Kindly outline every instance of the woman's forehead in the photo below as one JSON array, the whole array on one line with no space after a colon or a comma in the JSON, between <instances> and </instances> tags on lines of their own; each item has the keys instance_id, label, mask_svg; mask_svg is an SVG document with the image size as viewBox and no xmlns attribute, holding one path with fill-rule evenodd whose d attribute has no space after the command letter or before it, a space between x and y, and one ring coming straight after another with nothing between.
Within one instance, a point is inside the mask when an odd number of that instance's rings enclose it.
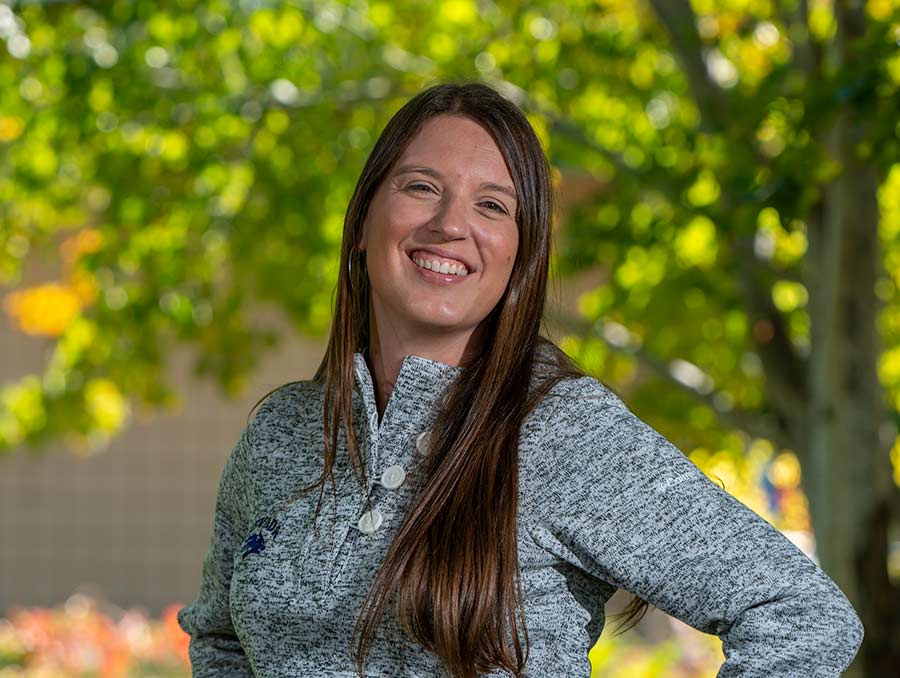
<instances>
[{"instance_id":1,"label":"woman's forehead","mask_svg":"<svg viewBox=\"0 0 900 678\"><path fill-rule=\"evenodd\" d=\"M413 171L414 168L426 169L425 173L440 178L452 177L456 173L470 175L480 182L491 182L512 188L512 181L504 158L490 134L479 124L471 119L458 116L437 116L424 123L398 158L393 174Z\"/></svg>"}]
</instances>

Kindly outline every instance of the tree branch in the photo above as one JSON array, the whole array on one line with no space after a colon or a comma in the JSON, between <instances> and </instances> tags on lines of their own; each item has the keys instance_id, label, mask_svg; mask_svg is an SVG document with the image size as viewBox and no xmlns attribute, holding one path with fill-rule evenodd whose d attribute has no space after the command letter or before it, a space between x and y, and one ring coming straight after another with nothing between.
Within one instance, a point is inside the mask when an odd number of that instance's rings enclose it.
<instances>
[{"instance_id":1,"label":"tree branch","mask_svg":"<svg viewBox=\"0 0 900 678\"><path fill-rule=\"evenodd\" d=\"M723 91L709 76L703 56L703 45L697 27L696 16L688 0L649 0L656 14L670 36L675 54L687 78L690 91L700 111L703 127L709 131L724 131L728 126L728 100Z\"/></svg>"},{"instance_id":2,"label":"tree branch","mask_svg":"<svg viewBox=\"0 0 900 678\"><path fill-rule=\"evenodd\" d=\"M798 54L797 60L807 75L807 82L811 82L821 74L823 55L822 47L812 40L809 29L809 7L808 0L800 0L798 7L800 12L796 22L798 35L794 40L797 44Z\"/></svg>"},{"instance_id":3,"label":"tree branch","mask_svg":"<svg viewBox=\"0 0 900 678\"><path fill-rule=\"evenodd\" d=\"M755 437L768 439L783 448L794 449L792 441L779 424L777 417L771 414L731 408L724 404L731 399L709 388L699 387L681 377L670 367L644 349L628 330L619 324L601 319L591 322L550 307L547 314L551 323L567 332L601 339L614 350L630 354L652 372L689 395L695 400L712 409L723 424L743 431ZM692 372L701 373L700 369L691 364ZM712 380L705 374L707 384Z\"/></svg>"},{"instance_id":4,"label":"tree branch","mask_svg":"<svg viewBox=\"0 0 900 678\"><path fill-rule=\"evenodd\" d=\"M500 80L496 83L501 92L512 100L521 108L531 111L547 120L550 132L557 132L575 142L581 146L600 155L612 165L621 174L640 181L644 178L639 171L627 164L621 155L598 144L586 134L582 128L557 112L539 104L527 91L506 80ZM660 191L676 202L680 202L680 197L666 186L658 186Z\"/></svg>"},{"instance_id":5,"label":"tree branch","mask_svg":"<svg viewBox=\"0 0 900 678\"><path fill-rule=\"evenodd\" d=\"M762 321L769 330L763 334L751 333L751 337L766 374L766 389L775 409L784 415L800 411L805 405L808 391L805 360L798 355L790 339L783 314L772 302L770 286L761 279L762 275L770 271L769 267L758 260L753 248L753 238L746 236L734 236L731 240L731 246L734 251L738 277L751 327Z\"/></svg>"}]
</instances>

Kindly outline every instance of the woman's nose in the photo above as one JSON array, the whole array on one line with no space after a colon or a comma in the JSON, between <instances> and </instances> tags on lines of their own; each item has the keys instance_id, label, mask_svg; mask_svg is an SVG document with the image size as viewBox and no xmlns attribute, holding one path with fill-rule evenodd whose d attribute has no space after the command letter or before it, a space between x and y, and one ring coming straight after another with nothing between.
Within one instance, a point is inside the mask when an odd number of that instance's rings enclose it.
<instances>
[{"instance_id":1,"label":"woman's nose","mask_svg":"<svg viewBox=\"0 0 900 678\"><path fill-rule=\"evenodd\" d=\"M467 235L469 231L469 222L470 218L465 200L462 196L446 193L441 201L439 210L432 221L433 230L443 233L449 238L456 238Z\"/></svg>"}]
</instances>

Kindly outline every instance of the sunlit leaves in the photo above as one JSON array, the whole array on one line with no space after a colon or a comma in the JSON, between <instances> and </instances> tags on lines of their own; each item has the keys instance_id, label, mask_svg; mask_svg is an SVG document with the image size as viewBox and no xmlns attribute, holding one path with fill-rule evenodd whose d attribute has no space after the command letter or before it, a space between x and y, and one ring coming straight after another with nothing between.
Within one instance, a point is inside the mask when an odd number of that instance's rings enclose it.
<instances>
[{"instance_id":1,"label":"sunlit leaves","mask_svg":"<svg viewBox=\"0 0 900 678\"><path fill-rule=\"evenodd\" d=\"M615 274L615 280L622 287L636 292L643 288L653 287L661 281L664 275L667 255L664 249L659 247L647 248L632 246L627 251L624 259L617 268Z\"/></svg>"},{"instance_id":2,"label":"sunlit leaves","mask_svg":"<svg viewBox=\"0 0 900 678\"><path fill-rule=\"evenodd\" d=\"M44 405L41 395L41 386L40 381L35 375L30 375L15 383L8 383L0 387L0 445L7 447L20 443L30 433L36 433L45 428L47 419Z\"/></svg>"},{"instance_id":3,"label":"sunlit leaves","mask_svg":"<svg viewBox=\"0 0 900 678\"><path fill-rule=\"evenodd\" d=\"M890 451L890 459L893 469L893 481L900 487L900 435L895 440ZM898 403L896 408L900 409L900 403Z\"/></svg>"},{"instance_id":4,"label":"sunlit leaves","mask_svg":"<svg viewBox=\"0 0 900 678\"><path fill-rule=\"evenodd\" d=\"M641 676L645 678L663 678L680 674L687 670L712 676L721 664L722 651L721 640L716 636L691 632L690 627L677 620L671 620L679 637L659 642L652 642L641 638L638 634L629 633L613 636L618 624L606 624L604 634L588 653L593 666L592 678L616 678L623 675Z\"/></svg>"},{"instance_id":5,"label":"sunlit leaves","mask_svg":"<svg viewBox=\"0 0 900 678\"><path fill-rule=\"evenodd\" d=\"M801 487L802 471L799 461L794 453L785 451L775 456L772 460L766 473L766 479L777 494L778 501L782 512L782 529L789 530L807 530L811 528L808 504Z\"/></svg>"},{"instance_id":6,"label":"sunlit leaves","mask_svg":"<svg viewBox=\"0 0 900 678\"><path fill-rule=\"evenodd\" d=\"M866 0L865 7L867 14L872 18L878 21L885 21L895 16L900 8L900 4L895 0Z\"/></svg>"},{"instance_id":7,"label":"sunlit leaves","mask_svg":"<svg viewBox=\"0 0 900 678\"><path fill-rule=\"evenodd\" d=\"M809 27L811 36L817 41L822 42L833 37L837 29L837 26L833 10L832 0L809 0Z\"/></svg>"},{"instance_id":8,"label":"sunlit leaves","mask_svg":"<svg viewBox=\"0 0 900 678\"><path fill-rule=\"evenodd\" d=\"M701 171L693 185L688 188L685 197L690 204L695 207L704 207L713 204L718 198L720 194L720 186L713 173L708 168Z\"/></svg>"},{"instance_id":9,"label":"sunlit leaves","mask_svg":"<svg viewBox=\"0 0 900 678\"><path fill-rule=\"evenodd\" d=\"M783 312L788 313L806 305L808 297L805 287L801 284L790 281L780 280L775 283L772 288L772 298L777 308Z\"/></svg>"},{"instance_id":10,"label":"sunlit leaves","mask_svg":"<svg viewBox=\"0 0 900 678\"><path fill-rule=\"evenodd\" d=\"M756 140L761 153L769 157L776 157L782 153L787 145L805 146L809 141L809 131L796 129L802 125L804 112L804 103L800 100L791 100L784 98L779 98L769 105L767 115L761 122L756 132Z\"/></svg>"},{"instance_id":11,"label":"sunlit leaves","mask_svg":"<svg viewBox=\"0 0 900 678\"><path fill-rule=\"evenodd\" d=\"M891 167L883 184L879 190L878 197L882 218L880 235L884 244L888 245L895 242L900 242L900 162ZM896 271L900 276L900 267L890 267L889 271ZM900 277L897 277L897 284L900 288Z\"/></svg>"},{"instance_id":12,"label":"sunlit leaves","mask_svg":"<svg viewBox=\"0 0 900 678\"><path fill-rule=\"evenodd\" d=\"M130 408L116 384L109 379L99 378L87 382L84 389L85 411L96 425L92 427L95 435L110 434L116 433L121 430L129 415ZM85 451L96 450L97 446L86 447Z\"/></svg>"},{"instance_id":13,"label":"sunlit leaves","mask_svg":"<svg viewBox=\"0 0 900 678\"><path fill-rule=\"evenodd\" d=\"M478 11L473 0L448 0L438 4L437 13L439 20L438 24L445 21L449 24L460 28L464 28L473 24L478 20Z\"/></svg>"},{"instance_id":14,"label":"sunlit leaves","mask_svg":"<svg viewBox=\"0 0 900 678\"><path fill-rule=\"evenodd\" d=\"M792 222L789 229L784 228L777 211L773 208L767 207L759 211L757 218L757 226L755 246L755 251L760 258L770 260L783 267L791 266L801 259L806 252L807 244L805 229L805 224L799 221Z\"/></svg>"},{"instance_id":15,"label":"sunlit leaves","mask_svg":"<svg viewBox=\"0 0 900 678\"><path fill-rule=\"evenodd\" d=\"M272 8L262 7L249 16L248 28L261 43L268 44L277 49L285 49L300 41L303 36L306 20L301 12L296 7L288 7Z\"/></svg>"},{"instance_id":16,"label":"sunlit leaves","mask_svg":"<svg viewBox=\"0 0 900 678\"><path fill-rule=\"evenodd\" d=\"M896 346L886 351L880 357L878 367L880 380L887 388L896 389L900 388L900 346Z\"/></svg>"},{"instance_id":17,"label":"sunlit leaves","mask_svg":"<svg viewBox=\"0 0 900 678\"><path fill-rule=\"evenodd\" d=\"M675 253L680 264L684 266L695 266L701 268L710 268L715 262L718 249L715 225L709 218L698 214L684 227L678 232L674 243Z\"/></svg>"},{"instance_id":18,"label":"sunlit leaves","mask_svg":"<svg viewBox=\"0 0 900 678\"><path fill-rule=\"evenodd\" d=\"M5 143L10 142L18 138L22 133L24 129L24 124L22 119L16 116L4 115L0 115L0 143Z\"/></svg>"},{"instance_id":19,"label":"sunlit leaves","mask_svg":"<svg viewBox=\"0 0 900 678\"><path fill-rule=\"evenodd\" d=\"M3 310L10 317L21 332L29 335L58 336L78 314L81 309L80 299L69 287L55 283L46 283L34 287L13 291L3 298Z\"/></svg>"},{"instance_id":20,"label":"sunlit leaves","mask_svg":"<svg viewBox=\"0 0 900 678\"><path fill-rule=\"evenodd\" d=\"M768 290L798 345L808 336L805 287L796 281L807 251L806 220L818 187L842 169L817 148L817 133L829 118L834 93L787 73L797 43L777 4L767 0L693 0L708 73L732 104L724 129L701 128L701 113L670 40L644 4L613 0L498 4L455 0L435 3L197 3L172 12L152 2L111 2L85 7L21 8L30 56L0 60L0 78L15 85L0 90L0 272L12 282L20 263L60 228L96 235L57 290L68 290L79 312L42 313L46 300L7 296L25 327L29 312L53 329L63 348L41 382L51 428L71 406L65 395L107 377L124 397L166 402L171 396L157 375L163 359L160 338L174 332L199 347L198 368L236 389L271 336L249 322L241 308L259 299L275 302L299 329L321 334L328 326L344 212L366 155L385 121L410 95L435 78L466 77L510 81L543 109L526 111L552 161L569 178L573 169L597 183L596 195L569 211L558 233L560 272L600 268L607 282L579 297L577 310L587 318L615 320L665 364L694 364L735 407L765 406L764 373L750 341L767 327L749 323L734 281L734 235L753 237L755 255L777 274ZM658 382L635 384L635 403L650 402L668 426L715 449L721 431L710 408L660 399ZM900 188L890 176L881 195L886 270L878 296L890 302L881 325L888 341L900 341L896 201ZM642 374L641 362L595 338L565 343L587 369L623 386ZM812 1L812 38L823 41L834 29L830 2ZM895 123L870 148L889 156ZM582 136L563 133L542 111L571 122ZM82 322L94 329L85 346L69 337ZM866 9L874 20L885 21L886 3L870 0ZM890 54L885 65L885 82L898 84ZM73 419L84 432L93 424Z\"/></svg>"},{"instance_id":21,"label":"sunlit leaves","mask_svg":"<svg viewBox=\"0 0 900 678\"><path fill-rule=\"evenodd\" d=\"M598 286L591 290L581 293L578 298L578 309L581 314L590 319L597 319L604 315L612 306L614 299L614 293L608 286Z\"/></svg>"}]
</instances>

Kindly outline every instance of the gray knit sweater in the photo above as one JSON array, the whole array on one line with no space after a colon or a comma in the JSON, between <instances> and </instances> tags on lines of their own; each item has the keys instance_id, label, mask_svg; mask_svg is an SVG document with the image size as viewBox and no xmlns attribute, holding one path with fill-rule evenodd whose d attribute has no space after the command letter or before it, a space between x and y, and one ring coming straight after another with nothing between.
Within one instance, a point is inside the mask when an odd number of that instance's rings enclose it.
<instances>
[{"instance_id":1,"label":"gray knit sweater","mask_svg":"<svg viewBox=\"0 0 900 678\"><path fill-rule=\"evenodd\" d=\"M636 593L662 611L723 640L724 660L718 678L822 678L839 676L857 654L864 630L854 609L832 579L779 531L712 481L675 446L629 410L623 401L596 379L588 376L561 382L526 419L521 430L518 547L530 648L526 676L587 678L591 673L588 651L604 629L604 605L618 587ZM422 479L416 470L445 392L461 368L417 356L406 355L381 422L377 413L373 382L363 355L356 353L353 399L373 510L370 515L341 443L335 466L337 504L327 486L316 537L310 528L318 490L284 507L280 506L294 491L318 478L322 465L322 386L312 380L285 385L265 400L239 438L221 474L211 538L196 599L177 613L180 626L191 636L190 653L194 678L239 678L354 677L349 651L352 629L374 575ZM366 675L383 678L448 676L435 656L407 639L389 613L381 620ZM485 676L509 676L498 670Z\"/></svg>"}]
</instances>

